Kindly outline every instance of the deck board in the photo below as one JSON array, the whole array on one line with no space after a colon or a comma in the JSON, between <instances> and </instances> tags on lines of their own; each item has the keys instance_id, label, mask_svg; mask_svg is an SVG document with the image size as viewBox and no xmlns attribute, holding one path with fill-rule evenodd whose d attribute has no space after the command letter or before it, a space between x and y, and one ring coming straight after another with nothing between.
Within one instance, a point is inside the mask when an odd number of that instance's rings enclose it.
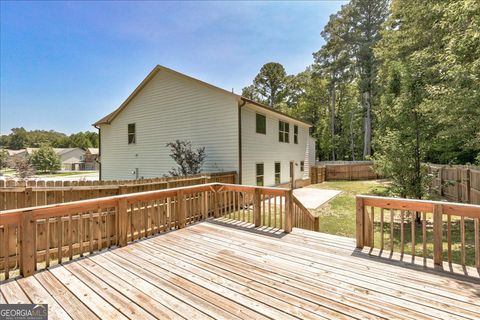
<instances>
[{"instance_id":1,"label":"deck board","mask_svg":"<svg viewBox=\"0 0 480 320\"><path fill-rule=\"evenodd\" d=\"M357 250L353 239L296 229L291 234L284 234L275 230L263 231L246 224L228 224L221 219L192 225L186 228L131 243L125 247L105 251L54 267L26 278L11 279L0 285L1 298L8 303L48 303L50 319L122 319L213 319L350 319L480 319L480 278L473 268L451 267L451 272L430 267L430 261L408 263L408 256L401 261L377 252L373 255L365 250Z\"/></svg>"}]
</instances>

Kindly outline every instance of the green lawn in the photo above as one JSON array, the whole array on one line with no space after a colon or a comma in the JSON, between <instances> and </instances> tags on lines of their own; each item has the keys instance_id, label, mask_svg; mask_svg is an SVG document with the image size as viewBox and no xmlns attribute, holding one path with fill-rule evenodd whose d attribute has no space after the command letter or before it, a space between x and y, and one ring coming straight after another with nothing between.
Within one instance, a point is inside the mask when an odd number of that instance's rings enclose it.
<instances>
[{"instance_id":1,"label":"green lawn","mask_svg":"<svg viewBox=\"0 0 480 320\"><path fill-rule=\"evenodd\" d=\"M368 181L331 181L309 186L316 188L341 190L342 193L312 213L320 217L320 232L350 237L355 237L356 215L356 207L355 194L365 194L387 196L387 189L388 181L382 180L370 180ZM461 263L461 257L460 218L453 217L451 223L452 247L451 252L453 263ZM474 265L474 229L473 220L465 219L465 244L466 250L465 259L466 265ZM406 212L404 218L404 254L412 254L412 217L412 213ZM396 210L393 222L393 247L395 252L401 252L401 223L400 212ZM427 257L433 258L433 222L432 214L428 213L426 219ZM384 223L383 227L384 237L384 250L391 250L391 223L389 210L384 210ZM415 223L415 253L419 256L423 256L423 244L422 223ZM374 246L380 249L381 243L380 208L375 208L375 229ZM448 251L446 243L447 235L447 221L445 220L443 225L444 235L444 260L448 260ZM371 208L367 208L369 213Z\"/></svg>"},{"instance_id":2,"label":"green lawn","mask_svg":"<svg viewBox=\"0 0 480 320\"><path fill-rule=\"evenodd\" d=\"M360 194L385 195L387 182L384 180L370 180L366 181L328 181L321 184L317 184L309 186L314 188L340 190L343 191L329 202L318 209L312 212L315 216L320 216L320 232L322 232L349 237L355 237L355 216L356 208L355 195Z\"/></svg>"},{"instance_id":3,"label":"green lawn","mask_svg":"<svg viewBox=\"0 0 480 320\"><path fill-rule=\"evenodd\" d=\"M41 178L56 177L67 176L78 175L94 173L97 171L68 171L66 172L58 172L50 174L48 173L37 173L36 176Z\"/></svg>"}]
</instances>

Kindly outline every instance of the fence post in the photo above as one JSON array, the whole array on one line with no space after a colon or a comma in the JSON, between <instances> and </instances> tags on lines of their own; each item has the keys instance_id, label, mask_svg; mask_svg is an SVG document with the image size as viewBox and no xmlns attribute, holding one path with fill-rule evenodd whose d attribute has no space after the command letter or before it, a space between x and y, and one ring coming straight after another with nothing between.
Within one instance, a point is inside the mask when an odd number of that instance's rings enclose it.
<instances>
[{"instance_id":1,"label":"fence post","mask_svg":"<svg viewBox=\"0 0 480 320\"><path fill-rule=\"evenodd\" d=\"M466 203L471 203L471 187L470 174L470 170L468 167L466 170Z\"/></svg>"},{"instance_id":2,"label":"fence post","mask_svg":"<svg viewBox=\"0 0 480 320\"><path fill-rule=\"evenodd\" d=\"M443 187L443 167L444 166L440 167L438 171L438 175L440 180L440 196L444 196Z\"/></svg>"},{"instance_id":3,"label":"fence post","mask_svg":"<svg viewBox=\"0 0 480 320\"><path fill-rule=\"evenodd\" d=\"M35 270L35 243L34 239L36 235L34 226L33 215L31 210L22 212L21 226L21 248L20 255L21 263L21 268L20 272L22 276L26 277L33 274Z\"/></svg>"},{"instance_id":4,"label":"fence post","mask_svg":"<svg viewBox=\"0 0 480 320\"><path fill-rule=\"evenodd\" d=\"M291 188L285 195L285 226L284 231L289 234L292 230L293 212L293 192Z\"/></svg>"},{"instance_id":5,"label":"fence post","mask_svg":"<svg viewBox=\"0 0 480 320\"><path fill-rule=\"evenodd\" d=\"M362 198L358 196L356 198L356 247L362 249L364 246L364 202L363 198Z\"/></svg>"},{"instance_id":6,"label":"fence post","mask_svg":"<svg viewBox=\"0 0 480 320\"><path fill-rule=\"evenodd\" d=\"M434 204L433 207L433 230L434 236L433 246L434 264L441 265L443 260L443 240L442 236L443 218L443 209L442 205Z\"/></svg>"},{"instance_id":7,"label":"fence post","mask_svg":"<svg viewBox=\"0 0 480 320\"><path fill-rule=\"evenodd\" d=\"M186 198L184 195L184 191L182 190L178 190L177 193L177 200L179 205L178 208L178 214L179 224L178 228L181 229L185 227L186 225L186 212L187 208L186 203Z\"/></svg>"},{"instance_id":8,"label":"fence post","mask_svg":"<svg viewBox=\"0 0 480 320\"><path fill-rule=\"evenodd\" d=\"M253 218L255 226L256 227L262 226L261 225L261 195L260 190L259 188L255 188L253 200Z\"/></svg>"},{"instance_id":9,"label":"fence post","mask_svg":"<svg viewBox=\"0 0 480 320\"><path fill-rule=\"evenodd\" d=\"M462 202L462 183L461 170L462 169L458 168L456 170L456 180L457 202Z\"/></svg>"}]
</instances>

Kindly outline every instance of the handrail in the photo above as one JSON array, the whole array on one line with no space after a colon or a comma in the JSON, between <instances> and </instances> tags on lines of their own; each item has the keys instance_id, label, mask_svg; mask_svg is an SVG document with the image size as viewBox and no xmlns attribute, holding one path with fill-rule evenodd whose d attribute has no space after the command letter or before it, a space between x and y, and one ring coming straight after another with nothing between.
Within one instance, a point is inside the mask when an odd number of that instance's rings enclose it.
<instances>
[{"instance_id":1,"label":"handrail","mask_svg":"<svg viewBox=\"0 0 480 320\"><path fill-rule=\"evenodd\" d=\"M280 229L287 233L292 230L293 201L292 190L287 189L215 183L205 184L110 196L99 198L25 208L0 211L0 237L3 241L0 250L0 269L8 279L10 269L18 268L23 276L32 275L39 267L38 262L45 262L45 267L49 267L51 261L57 260L60 264L63 259L71 260L75 257L116 246L125 246L131 241L157 233L173 229L180 229L191 223L211 217L221 217L254 223L258 227L266 227ZM120 192L124 191L121 185Z\"/></svg>"},{"instance_id":2,"label":"handrail","mask_svg":"<svg viewBox=\"0 0 480 320\"><path fill-rule=\"evenodd\" d=\"M312 215L309 209L307 208L293 195L294 209L294 222L293 226L296 227L307 229L314 231L319 231L319 217Z\"/></svg>"},{"instance_id":3,"label":"handrail","mask_svg":"<svg viewBox=\"0 0 480 320\"><path fill-rule=\"evenodd\" d=\"M474 262L469 262L480 268L480 205L424 200L380 197L376 196L357 195L356 200L356 240L358 248L369 247L376 247L375 234L377 228L379 234L380 242L377 246L382 250L389 245L384 242L389 232L390 251L399 250L401 254L411 247L412 257L420 250L424 258L430 257L427 234L431 231L433 235L433 250L432 255L435 264L441 264L444 259L444 247L445 241L447 249L446 256L449 263L453 262L453 252L456 244L454 239L459 238L460 264L465 265L469 263L468 258L474 255ZM459 237L451 236L457 231L453 229L454 222L459 224ZM472 244L468 245L467 233L472 231L473 228ZM416 240L421 234L421 249L417 247ZM400 239L396 239L396 232L400 228ZM406 228L410 229L411 234L406 234ZM410 244L407 243L406 238L410 238ZM446 242L443 236L446 230ZM395 247L396 240L400 243ZM380 209L375 212L375 208ZM471 224L471 228L467 226Z\"/></svg>"}]
</instances>

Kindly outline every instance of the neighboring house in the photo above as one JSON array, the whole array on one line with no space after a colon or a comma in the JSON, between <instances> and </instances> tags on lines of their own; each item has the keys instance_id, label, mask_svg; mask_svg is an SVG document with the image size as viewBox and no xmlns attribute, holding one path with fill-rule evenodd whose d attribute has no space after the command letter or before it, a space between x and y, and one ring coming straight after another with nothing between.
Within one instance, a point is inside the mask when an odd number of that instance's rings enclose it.
<instances>
[{"instance_id":1,"label":"neighboring house","mask_svg":"<svg viewBox=\"0 0 480 320\"><path fill-rule=\"evenodd\" d=\"M84 157L85 151L80 148L53 148L56 154L60 157L61 163L61 170L68 171L73 171L84 170ZM25 156L30 156L40 148L25 148Z\"/></svg>"},{"instance_id":2,"label":"neighboring house","mask_svg":"<svg viewBox=\"0 0 480 320\"><path fill-rule=\"evenodd\" d=\"M3 149L7 152L9 160L13 160L24 157L28 154L26 154L26 149L15 150L7 149Z\"/></svg>"},{"instance_id":3,"label":"neighboring house","mask_svg":"<svg viewBox=\"0 0 480 320\"><path fill-rule=\"evenodd\" d=\"M97 148L87 148L85 152L84 159L84 169L87 170L98 170L99 168L99 162L98 164L99 156L99 149Z\"/></svg>"},{"instance_id":4,"label":"neighboring house","mask_svg":"<svg viewBox=\"0 0 480 320\"><path fill-rule=\"evenodd\" d=\"M310 124L287 115L233 93L161 66L156 66L119 108L95 123L100 135L100 179L118 179L147 178L163 176L176 164L170 157L170 151L166 144L178 139L191 141L194 146L205 147L207 157L202 171L208 172L229 171L238 171L241 184L270 186L289 182L292 173L296 179L307 179L309 175L309 167L315 153L314 141L309 135Z\"/></svg>"}]
</instances>

